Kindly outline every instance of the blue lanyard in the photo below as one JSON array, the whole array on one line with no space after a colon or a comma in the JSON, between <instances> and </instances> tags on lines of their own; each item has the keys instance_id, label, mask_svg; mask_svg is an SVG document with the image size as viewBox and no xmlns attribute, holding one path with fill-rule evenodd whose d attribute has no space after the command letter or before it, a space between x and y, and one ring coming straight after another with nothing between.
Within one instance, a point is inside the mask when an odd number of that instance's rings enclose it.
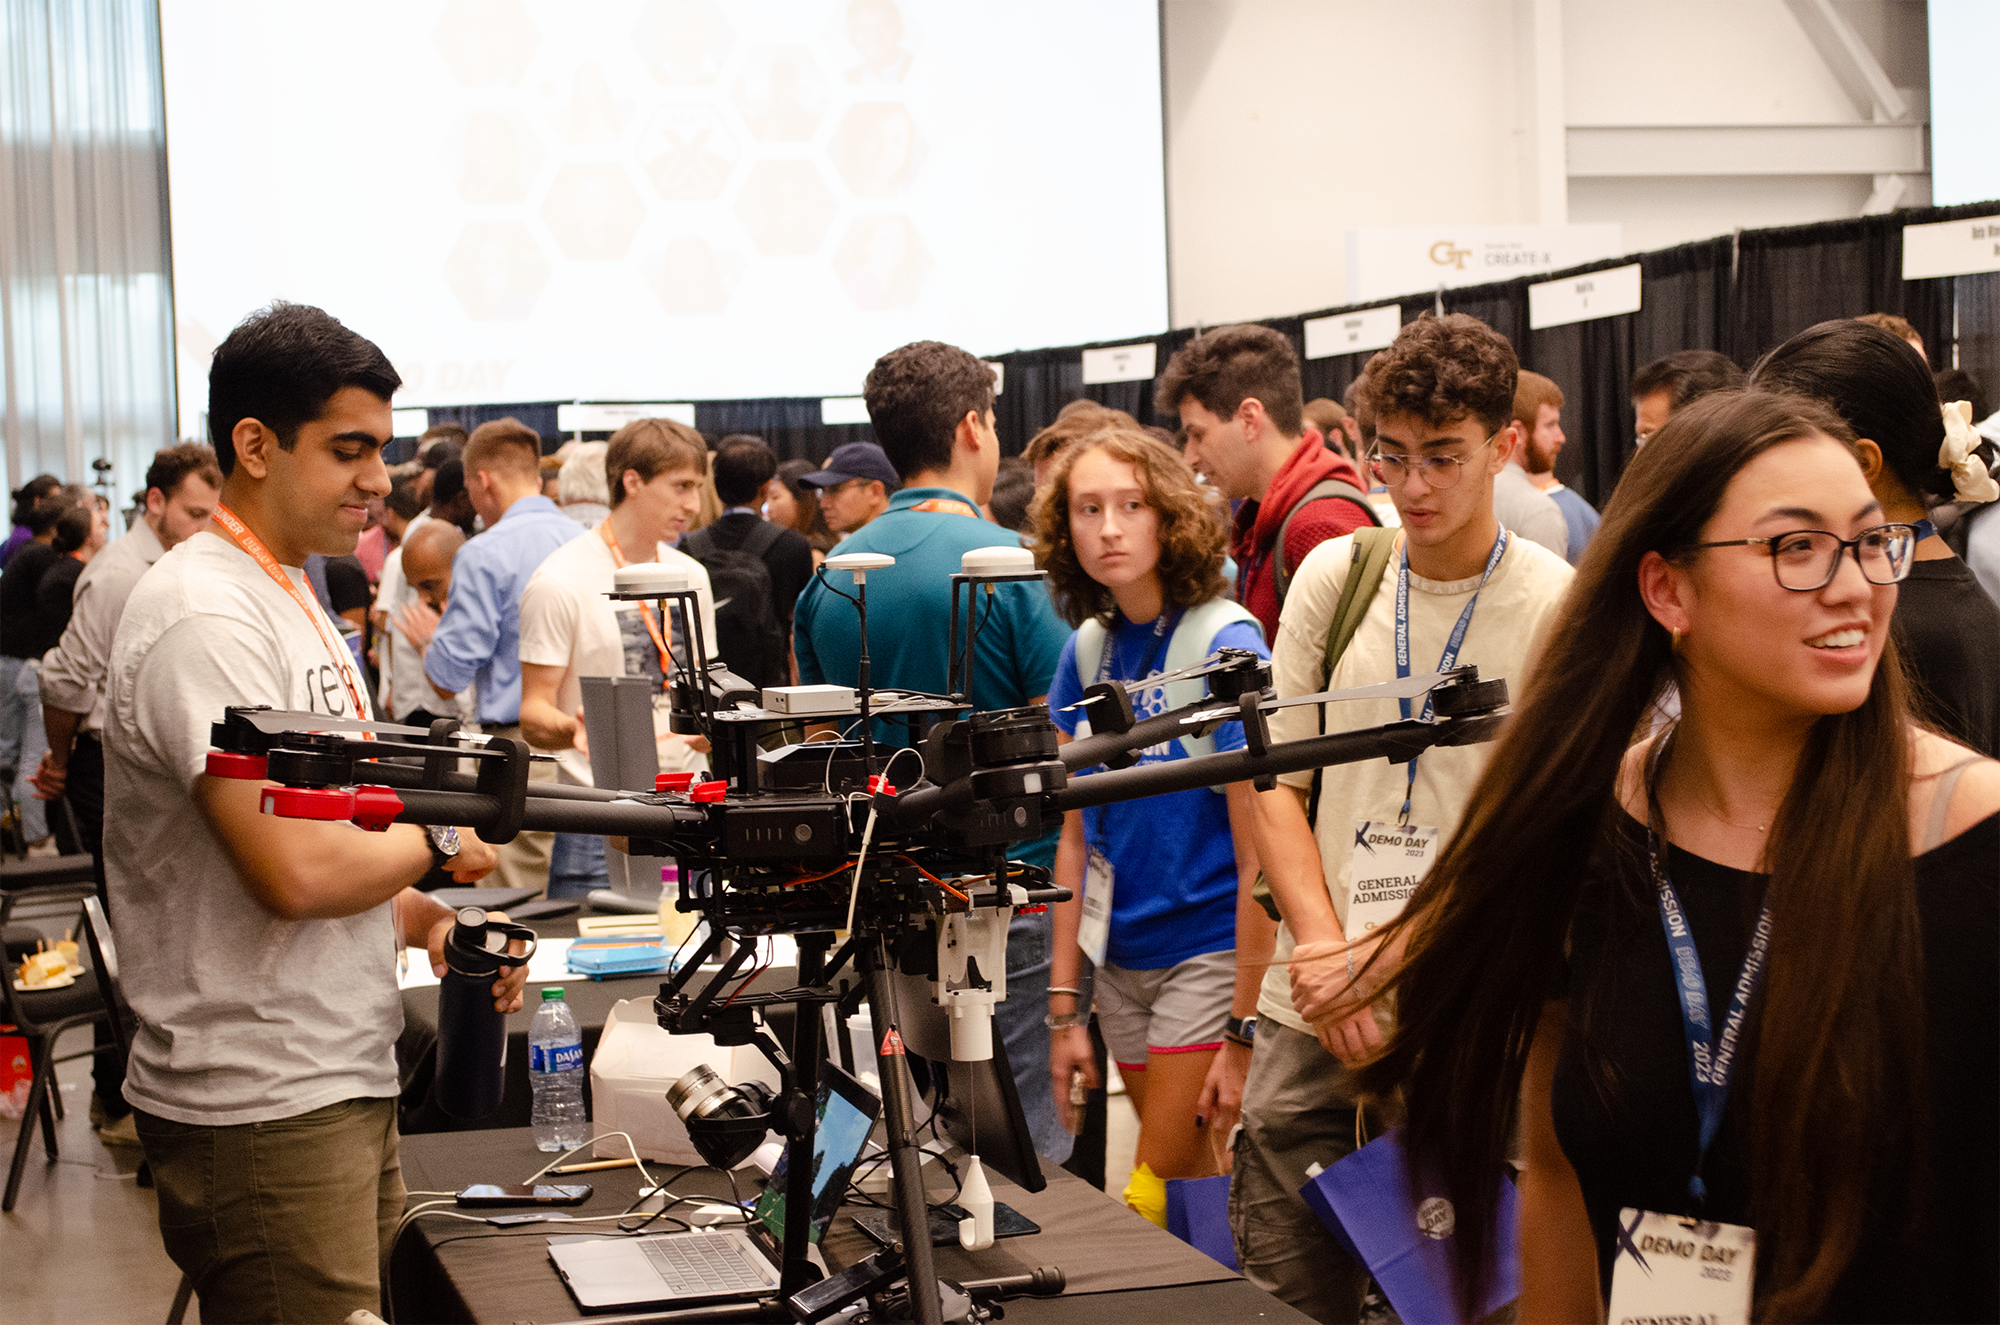
<instances>
[{"instance_id":1,"label":"blue lanyard","mask_svg":"<svg viewBox=\"0 0 2000 1325\"><path fill-rule=\"evenodd\" d=\"M1771 933L1771 911L1768 896L1761 909L1745 960L1719 1031L1713 1021L1705 979L1688 922L1666 870L1659 834L1650 824L1648 828L1649 863L1658 894L1659 909L1676 975L1676 986L1688 1048L1691 1081L1699 1122L1699 1151L1689 1185L1690 1196L1699 1204L1707 1197L1701 1170L1723 1119L1731 1075L1748 1021L1749 1007L1766 961Z\"/></svg>"},{"instance_id":2,"label":"blue lanyard","mask_svg":"<svg viewBox=\"0 0 2000 1325\"><path fill-rule=\"evenodd\" d=\"M1503 528L1498 535L1478 584L1452 630L1437 669L1441 672L1454 668L1480 593L1503 557L1509 538L1508 532ZM1395 654L1398 680L1410 677L1409 608L1409 564L1406 542L1400 557L1395 604ZM1401 822L1409 823L1418 759L1409 760L1406 794L1401 811ZM1428 723L1434 719L1432 698L1427 695L1418 720ZM1399 701L1403 720L1412 718L1412 700L1404 698Z\"/></svg>"}]
</instances>

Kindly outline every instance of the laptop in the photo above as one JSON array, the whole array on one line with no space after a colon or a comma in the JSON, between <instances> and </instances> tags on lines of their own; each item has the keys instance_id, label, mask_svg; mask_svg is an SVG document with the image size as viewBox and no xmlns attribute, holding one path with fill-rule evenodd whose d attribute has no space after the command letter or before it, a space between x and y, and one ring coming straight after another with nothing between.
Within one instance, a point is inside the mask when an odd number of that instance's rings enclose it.
<instances>
[{"instance_id":1,"label":"laptop","mask_svg":"<svg viewBox=\"0 0 2000 1325\"><path fill-rule=\"evenodd\" d=\"M769 1296L779 1290L785 1213L786 1165L781 1161L760 1197L750 1225L700 1232L550 1243L549 1255L572 1295L585 1312L751 1299ZM817 1102L811 1242L819 1243L839 1206L881 1106L881 1100L851 1076L830 1063L823 1065Z\"/></svg>"}]
</instances>

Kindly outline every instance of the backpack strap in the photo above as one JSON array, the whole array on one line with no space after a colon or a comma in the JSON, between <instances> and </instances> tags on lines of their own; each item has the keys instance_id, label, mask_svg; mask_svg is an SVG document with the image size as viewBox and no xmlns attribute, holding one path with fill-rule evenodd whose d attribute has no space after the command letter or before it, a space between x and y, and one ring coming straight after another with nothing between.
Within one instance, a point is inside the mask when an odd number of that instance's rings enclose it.
<instances>
[{"instance_id":1,"label":"backpack strap","mask_svg":"<svg viewBox=\"0 0 2000 1325\"><path fill-rule=\"evenodd\" d=\"M1329 624L1320 673L1320 690L1329 689L1337 662L1350 645L1384 579L1398 533L1392 529L1373 527L1354 532L1349 574ZM1315 769L1308 807L1308 821L1315 824L1322 772ZM1326 731L1325 704L1319 706L1321 735Z\"/></svg>"},{"instance_id":2,"label":"backpack strap","mask_svg":"<svg viewBox=\"0 0 2000 1325\"><path fill-rule=\"evenodd\" d=\"M1225 626L1246 621L1262 632L1255 616L1231 598L1219 597L1184 612L1168 640L1160 671L1171 672L1196 664L1210 655L1214 638ZM1081 688L1093 685L1109 643L1109 631L1101 621L1091 617L1076 630L1074 659ZM1165 689L1164 699L1169 710L1199 701L1205 693L1205 681L1198 677L1170 683ZM1178 738L1189 757L1215 752L1212 737ZM1088 718L1079 721L1078 737L1088 734Z\"/></svg>"},{"instance_id":3,"label":"backpack strap","mask_svg":"<svg viewBox=\"0 0 2000 1325\"><path fill-rule=\"evenodd\" d=\"M740 547L741 550L761 558L778 542L784 531L782 527L769 520L759 519L751 528Z\"/></svg>"},{"instance_id":4,"label":"backpack strap","mask_svg":"<svg viewBox=\"0 0 2000 1325\"><path fill-rule=\"evenodd\" d=\"M1108 643L1108 630L1102 622L1093 617L1085 620L1075 633L1074 659L1080 688L1086 688L1093 683ZM1081 739L1091 733L1086 709L1078 724L1076 738Z\"/></svg>"},{"instance_id":5,"label":"backpack strap","mask_svg":"<svg viewBox=\"0 0 2000 1325\"><path fill-rule=\"evenodd\" d=\"M1169 640L1162 669L1169 672L1200 663L1213 652L1215 636L1228 626L1240 622L1250 623L1262 637L1262 628L1255 616L1234 599L1218 597L1185 612ZM1168 710L1200 701L1206 693L1206 679L1197 677L1171 683L1165 687L1164 699ZM1177 737L1187 757L1199 757L1217 752L1214 739L1211 735Z\"/></svg>"},{"instance_id":6,"label":"backpack strap","mask_svg":"<svg viewBox=\"0 0 2000 1325\"><path fill-rule=\"evenodd\" d=\"M1344 499L1357 507L1366 515L1371 526L1381 527L1381 520L1364 492L1353 485L1339 479L1327 478L1319 481L1295 503L1282 522L1273 554L1273 564L1276 593L1281 609L1294 573L1288 562L1286 548L1291 524L1305 507L1315 501L1330 498Z\"/></svg>"}]
</instances>

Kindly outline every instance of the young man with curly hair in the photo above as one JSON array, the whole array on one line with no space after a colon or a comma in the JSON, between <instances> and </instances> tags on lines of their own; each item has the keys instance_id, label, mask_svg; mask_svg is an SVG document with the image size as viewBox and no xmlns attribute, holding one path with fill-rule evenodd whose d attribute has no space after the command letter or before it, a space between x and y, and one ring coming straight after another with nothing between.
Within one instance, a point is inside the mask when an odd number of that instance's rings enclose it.
<instances>
[{"instance_id":1,"label":"young man with curly hair","mask_svg":"<svg viewBox=\"0 0 2000 1325\"><path fill-rule=\"evenodd\" d=\"M1349 460L1306 436L1299 358L1289 338L1258 323L1220 327L1191 340L1171 357L1155 388L1155 409L1163 415L1178 416L1185 430L1187 462L1224 498L1238 502L1229 551L1238 568L1236 597L1274 638L1289 585L1311 550L1321 542L1379 522L1368 502L1363 477Z\"/></svg>"},{"instance_id":2,"label":"young man with curly hair","mask_svg":"<svg viewBox=\"0 0 2000 1325\"><path fill-rule=\"evenodd\" d=\"M994 424L992 370L967 351L937 342L914 342L882 356L868 374L863 393L876 436L902 483L884 513L842 540L840 553L879 552L897 558L894 566L867 574L872 684L936 693L946 690L950 581L964 552L979 548L1018 546L1018 536L981 517L998 472L1000 447ZM1041 583L1000 584L982 610L970 699L980 711L1043 704L1068 632ZM1046 1005L1050 922L1046 913L1015 918L1008 943L1007 1000L996 1008L996 1020L1038 1152L1058 1162L1068 1158L1072 1141L1050 1104ZM830 591L822 575L799 596L793 641L801 684L857 684L859 639L854 608ZM1055 832L1014 847L1015 858L1046 868L1054 864ZM879 721L875 739L906 746L908 728Z\"/></svg>"},{"instance_id":3,"label":"young man with curly hair","mask_svg":"<svg viewBox=\"0 0 2000 1325\"><path fill-rule=\"evenodd\" d=\"M1133 1172L1124 1192L1128 1205L1165 1225L1165 1180L1217 1173L1221 1142L1233 1126L1249 1049L1229 1040L1232 1018L1254 1016L1260 966L1269 957L1274 928L1250 897L1258 863L1251 843L1252 787L1245 783L1173 793L1066 814L1056 860L1056 882L1076 896L1056 907L1051 1000L1052 1022L1074 1021L1051 1034L1050 1073L1058 1109L1067 1104L1073 1074L1095 1089L1096 1073L1083 996L1058 991L1080 988L1083 957L1093 962L1099 1025L1141 1121ZM1269 656L1256 618L1229 597L1223 575L1223 533L1193 472L1172 449L1135 429L1113 428L1082 438L1060 455L1034 515L1037 559L1048 573L1058 607L1080 627L1063 650L1048 701L1053 719L1069 738L1090 733L1082 712L1068 711L1090 685L1113 680L1127 684L1138 717L1156 716L1203 697L1200 679L1149 687L1148 678L1189 667L1225 646ZM1244 747L1241 723L1228 723L1207 739L1189 735L1147 748L1137 762L1160 763ZM1247 954L1243 980L1237 976L1239 948Z\"/></svg>"},{"instance_id":4,"label":"young man with curly hair","mask_svg":"<svg viewBox=\"0 0 2000 1325\"><path fill-rule=\"evenodd\" d=\"M1260 995L1233 1174L1231 1213L1239 1261L1247 1278L1321 1321L1356 1321L1368 1277L1298 1195L1312 1164L1330 1165L1355 1148L1358 1105L1348 1067L1382 1041L1373 1011L1345 1019L1329 1014L1373 949L1368 930L1395 914L1457 822L1491 746L1434 749L1406 764L1369 761L1320 769L1314 817L1313 774L1282 775L1279 788L1256 795L1257 848L1282 924ZM1476 665L1484 679L1505 679L1518 695L1543 622L1565 592L1572 571L1560 555L1503 529L1493 510L1494 480L1506 464L1518 365L1507 339L1473 317L1457 314L1417 319L1369 363L1362 380L1360 413L1373 426L1373 475L1388 488L1402 522L1386 558L1362 562L1377 536L1340 538L1319 545L1299 568L1273 648L1274 685L1279 698L1369 685L1461 665ZM1350 730L1430 715L1426 699L1348 701L1324 707L1326 730ZM1366 611L1343 652L1328 665L1328 632L1350 580ZM1272 714L1274 741L1318 735L1321 708L1304 704Z\"/></svg>"}]
</instances>

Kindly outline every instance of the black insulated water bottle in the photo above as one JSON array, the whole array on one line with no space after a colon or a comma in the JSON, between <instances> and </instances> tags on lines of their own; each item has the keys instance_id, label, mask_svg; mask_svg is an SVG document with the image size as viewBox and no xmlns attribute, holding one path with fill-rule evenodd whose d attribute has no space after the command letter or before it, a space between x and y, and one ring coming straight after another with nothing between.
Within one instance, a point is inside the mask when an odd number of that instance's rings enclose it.
<instances>
[{"instance_id":1,"label":"black insulated water bottle","mask_svg":"<svg viewBox=\"0 0 2000 1325\"><path fill-rule=\"evenodd\" d=\"M528 927L492 918L480 907L461 908L443 946L447 969L440 983L434 1096L440 1108L454 1118L467 1121L488 1117L500 1108L504 1092L506 1045L506 1016L495 1007L492 987L503 968L525 965L534 951L536 936ZM526 940L526 952L510 955L508 948L513 939Z\"/></svg>"}]
</instances>

